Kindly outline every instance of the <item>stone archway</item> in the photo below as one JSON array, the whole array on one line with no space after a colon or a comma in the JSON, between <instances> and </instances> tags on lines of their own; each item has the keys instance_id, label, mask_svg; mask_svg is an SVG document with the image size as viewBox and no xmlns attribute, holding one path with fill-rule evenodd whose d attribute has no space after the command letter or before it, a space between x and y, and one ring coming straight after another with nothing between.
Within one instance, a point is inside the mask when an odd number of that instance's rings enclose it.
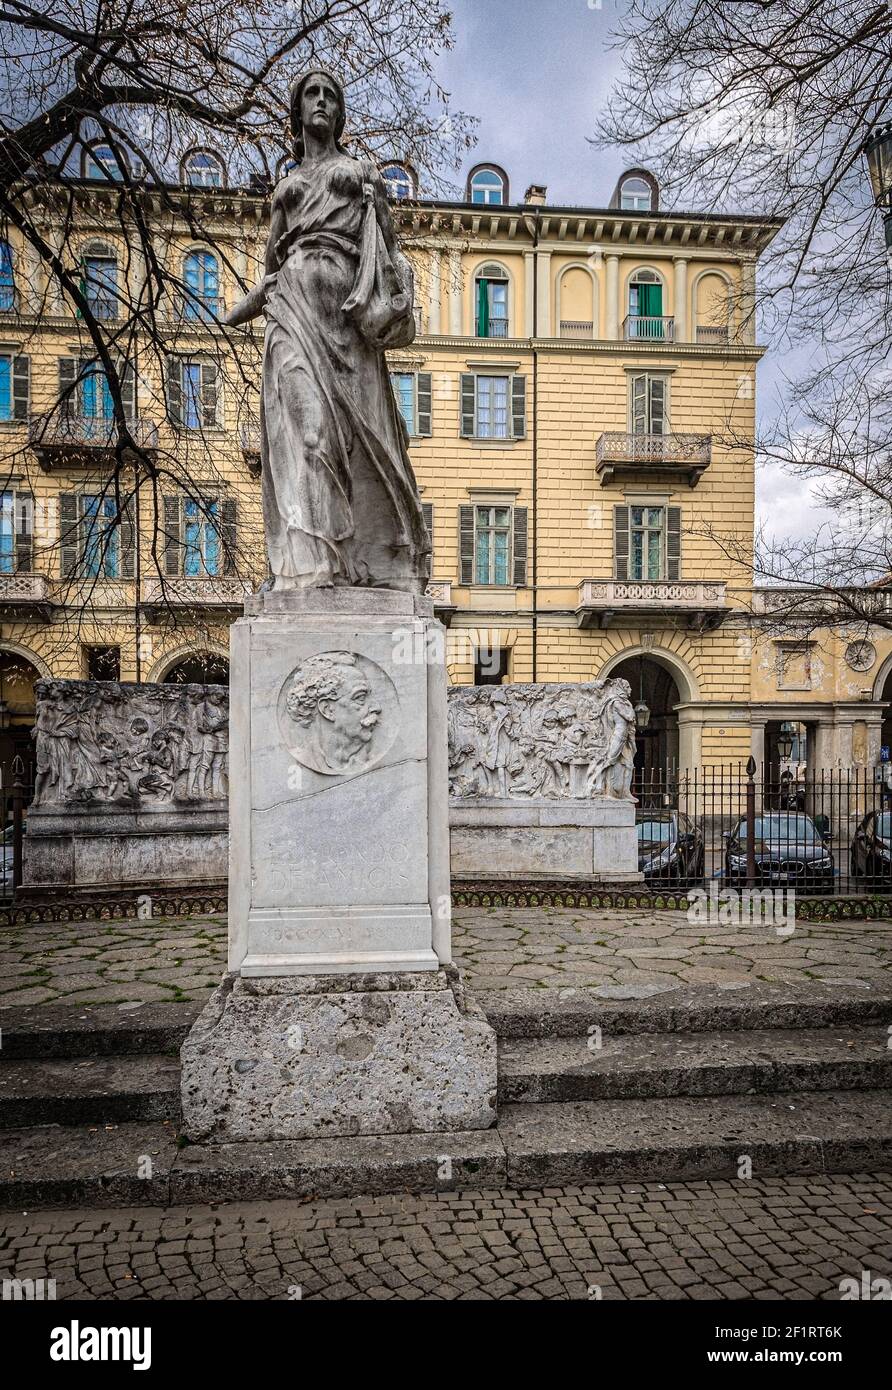
<instances>
[{"instance_id":1,"label":"stone archway","mask_svg":"<svg viewBox=\"0 0 892 1390\"><path fill-rule=\"evenodd\" d=\"M200 652L183 656L173 662L160 678L162 683L181 684L229 684L229 658L214 652Z\"/></svg>"},{"instance_id":2,"label":"stone archway","mask_svg":"<svg viewBox=\"0 0 892 1390\"><path fill-rule=\"evenodd\" d=\"M25 784L29 787L33 784L34 748L32 735L36 714L36 700L35 687L38 680L46 678L48 673L34 655L5 644L0 651L0 698L2 713L0 725L0 784L4 789L12 786L12 764L16 755L21 758L25 769L24 776Z\"/></svg>"}]
</instances>

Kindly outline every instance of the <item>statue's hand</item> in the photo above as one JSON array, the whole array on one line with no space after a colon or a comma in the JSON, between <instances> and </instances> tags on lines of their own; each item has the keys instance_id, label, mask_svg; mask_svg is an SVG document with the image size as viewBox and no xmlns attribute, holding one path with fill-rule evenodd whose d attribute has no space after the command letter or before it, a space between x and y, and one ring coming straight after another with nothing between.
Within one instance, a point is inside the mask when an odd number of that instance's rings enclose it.
<instances>
[{"instance_id":1,"label":"statue's hand","mask_svg":"<svg viewBox=\"0 0 892 1390\"><path fill-rule=\"evenodd\" d=\"M275 276L266 276L263 281L258 284L236 303L224 317L223 323L230 327L242 325L260 316L265 308L269 291L275 283Z\"/></svg>"}]
</instances>

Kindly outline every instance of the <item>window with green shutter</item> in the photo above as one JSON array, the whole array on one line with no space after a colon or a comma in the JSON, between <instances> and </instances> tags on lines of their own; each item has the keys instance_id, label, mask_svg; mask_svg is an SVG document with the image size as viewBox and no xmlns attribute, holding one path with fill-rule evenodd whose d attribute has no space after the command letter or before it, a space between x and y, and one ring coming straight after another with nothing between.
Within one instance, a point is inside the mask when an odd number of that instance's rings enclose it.
<instances>
[{"instance_id":1,"label":"window with green shutter","mask_svg":"<svg viewBox=\"0 0 892 1390\"><path fill-rule=\"evenodd\" d=\"M526 382L522 375L498 375L463 373L461 377L461 436L482 439L512 440L525 438L526 433Z\"/></svg>"},{"instance_id":2,"label":"window with green shutter","mask_svg":"<svg viewBox=\"0 0 892 1390\"><path fill-rule=\"evenodd\" d=\"M677 507L632 504L614 507L614 577L619 580L642 581L676 580L680 578L681 552L681 509Z\"/></svg>"},{"instance_id":3,"label":"window with green shutter","mask_svg":"<svg viewBox=\"0 0 892 1390\"><path fill-rule=\"evenodd\" d=\"M63 578L95 578L124 579L133 578L135 571L135 531L131 500L126 498L119 501L113 494L75 493L61 495L59 499L61 572Z\"/></svg>"},{"instance_id":4,"label":"window with green shutter","mask_svg":"<svg viewBox=\"0 0 892 1390\"><path fill-rule=\"evenodd\" d=\"M28 419L30 403L30 360L28 356L11 352L0 353L0 421L23 421Z\"/></svg>"}]
</instances>

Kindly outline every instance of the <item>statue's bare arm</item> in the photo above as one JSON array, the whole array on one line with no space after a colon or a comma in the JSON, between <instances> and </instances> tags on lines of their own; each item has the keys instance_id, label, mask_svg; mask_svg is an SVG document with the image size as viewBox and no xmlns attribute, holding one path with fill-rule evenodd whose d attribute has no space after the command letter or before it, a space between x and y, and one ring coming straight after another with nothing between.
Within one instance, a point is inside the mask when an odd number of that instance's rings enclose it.
<instances>
[{"instance_id":1,"label":"statue's bare arm","mask_svg":"<svg viewBox=\"0 0 892 1390\"><path fill-rule=\"evenodd\" d=\"M270 223L265 259L265 277L241 299L236 303L223 320L227 326L237 326L249 322L261 314L265 306L267 296L279 267L276 250L279 239L288 228L278 189L274 194L271 208Z\"/></svg>"}]
</instances>

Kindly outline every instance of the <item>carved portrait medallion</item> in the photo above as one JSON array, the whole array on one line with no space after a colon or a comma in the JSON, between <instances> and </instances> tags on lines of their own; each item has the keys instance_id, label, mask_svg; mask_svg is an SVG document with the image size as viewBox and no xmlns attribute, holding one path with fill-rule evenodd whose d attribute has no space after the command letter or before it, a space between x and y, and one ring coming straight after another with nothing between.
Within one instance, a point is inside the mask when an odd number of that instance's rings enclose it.
<instances>
[{"instance_id":1,"label":"carved portrait medallion","mask_svg":"<svg viewBox=\"0 0 892 1390\"><path fill-rule=\"evenodd\" d=\"M368 658L353 652L332 650L309 657L287 676L278 700L279 726L292 757L301 765L326 776L352 776L371 768L389 751L399 727L399 704L395 687L383 669Z\"/></svg>"},{"instance_id":2,"label":"carved portrait medallion","mask_svg":"<svg viewBox=\"0 0 892 1390\"><path fill-rule=\"evenodd\" d=\"M872 668L876 660L876 649L872 643L865 639L849 642L845 652L845 660L850 669L859 672L866 672Z\"/></svg>"}]
</instances>

